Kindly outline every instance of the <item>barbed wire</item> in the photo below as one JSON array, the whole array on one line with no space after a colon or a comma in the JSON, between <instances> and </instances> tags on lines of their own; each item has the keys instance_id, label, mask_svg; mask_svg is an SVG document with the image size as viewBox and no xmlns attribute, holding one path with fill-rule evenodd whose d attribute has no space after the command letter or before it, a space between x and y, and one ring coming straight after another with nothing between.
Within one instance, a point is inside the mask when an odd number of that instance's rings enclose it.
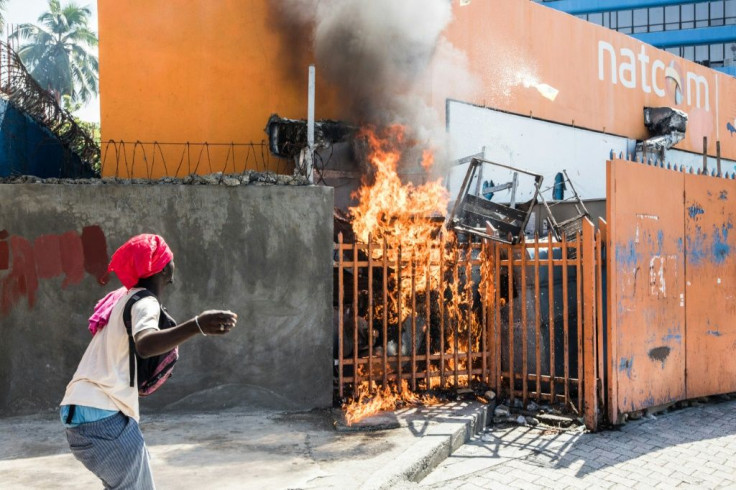
<instances>
[{"instance_id":1,"label":"barbed wire","mask_svg":"<svg viewBox=\"0 0 736 490\"><path fill-rule=\"evenodd\" d=\"M193 174L238 173L250 170L258 172L273 172L279 174L292 174L295 166L292 160L275 157L269 152L268 143L264 141L259 142L241 143L176 142L108 140L102 144L100 170L101 175L123 178L143 177L149 179L162 176L178 178Z\"/></svg>"}]
</instances>

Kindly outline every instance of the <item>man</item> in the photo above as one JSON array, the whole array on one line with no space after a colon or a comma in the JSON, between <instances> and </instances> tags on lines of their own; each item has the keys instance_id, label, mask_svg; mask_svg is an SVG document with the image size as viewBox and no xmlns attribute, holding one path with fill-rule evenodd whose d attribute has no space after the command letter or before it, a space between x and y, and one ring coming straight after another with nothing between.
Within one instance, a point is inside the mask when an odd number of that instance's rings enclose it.
<instances>
[{"instance_id":1,"label":"man","mask_svg":"<svg viewBox=\"0 0 736 490\"><path fill-rule=\"evenodd\" d=\"M237 315L229 311L207 310L191 319L167 329L159 329L161 309L158 299L168 285L173 282L175 268L173 254L161 236L145 234L131 238L114 253L109 266L122 282L123 288L109 294L98 303L90 322L90 329L94 335L82 358L61 402L60 415L65 426L70 449L76 458L101 479L105 488L128 489L155 489L151 472L148 452L138 425L139 411L137 377L130 375L129 340L123 318L126 303L136 293L147 290L154 294L135 301L130 309L130 324L137 354L144 359L169 352L185 341L197 335L225 335L236 325Z\"/></svg>"}]
</instances>

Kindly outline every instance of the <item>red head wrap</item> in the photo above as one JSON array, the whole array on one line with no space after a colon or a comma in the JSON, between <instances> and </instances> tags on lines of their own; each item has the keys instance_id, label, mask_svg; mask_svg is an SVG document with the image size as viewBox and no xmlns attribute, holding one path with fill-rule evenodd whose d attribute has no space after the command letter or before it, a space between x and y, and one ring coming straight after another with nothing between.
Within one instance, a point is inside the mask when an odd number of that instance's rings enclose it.
<instances>
[{"instance_id":1,"label":"red head wrap","mask_svg":"<svg viewBox=\"0 0 736 490\"><path fill-rule=\"evenodd\" d=\"M161 271L173 258L173 254L162 237L154 234L141 234L130 239L113 254L108 270L116 273L123 285L128 289L133 288L139 279L149 277Z\"/></svg>"}]
</instances>

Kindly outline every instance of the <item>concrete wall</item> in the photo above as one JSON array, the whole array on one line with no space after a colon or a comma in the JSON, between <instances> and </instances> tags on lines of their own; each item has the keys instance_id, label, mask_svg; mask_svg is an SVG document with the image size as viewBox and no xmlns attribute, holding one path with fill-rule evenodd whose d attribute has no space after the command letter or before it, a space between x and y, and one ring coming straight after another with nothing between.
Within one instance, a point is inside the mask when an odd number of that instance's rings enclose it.
<instances>
[{"instance_id":1,"label":"concrete wall","mask_svg":"<svg viewBox=\"0 0 736 490\"><path fill-rule=\"evenodd\" d=\"M163 235L175 253L176 277L162 301L177 320L184 320L210 308L229 308L239 314L239 325L228 337L197 337L182 345L173 378L157 393L141 402L143 411L165 408L215 409L243 403L286 409L302 409L330 406L332 393L332 188L309 186L244 186L130 185L101 183L96 185L0 184L0 416L55 409L90 338L86 322L97 300L120 285L114 274L105 286L105 265L116 248L135 233L150 232Z\"/></svg>"}]
</instances>

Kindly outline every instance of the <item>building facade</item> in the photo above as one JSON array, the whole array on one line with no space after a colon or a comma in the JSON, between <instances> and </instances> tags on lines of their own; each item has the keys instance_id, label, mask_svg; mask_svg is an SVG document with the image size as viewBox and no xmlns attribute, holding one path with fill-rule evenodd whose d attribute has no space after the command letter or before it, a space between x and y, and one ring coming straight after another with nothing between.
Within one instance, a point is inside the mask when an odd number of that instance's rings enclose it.
<instances>
[{"instance_id":1,"label":"building facade","mask_svg":"<svg viewBox=\"0 0 736 490\"><path fill-rule=\"evenodd\" d=\"M688 1L676 0L543 0L544 5L571 14L588 21L632 36L642 41L681 57L729 74L736 77L736 0L692 0Z\"/></svg>"}]
</instances>

